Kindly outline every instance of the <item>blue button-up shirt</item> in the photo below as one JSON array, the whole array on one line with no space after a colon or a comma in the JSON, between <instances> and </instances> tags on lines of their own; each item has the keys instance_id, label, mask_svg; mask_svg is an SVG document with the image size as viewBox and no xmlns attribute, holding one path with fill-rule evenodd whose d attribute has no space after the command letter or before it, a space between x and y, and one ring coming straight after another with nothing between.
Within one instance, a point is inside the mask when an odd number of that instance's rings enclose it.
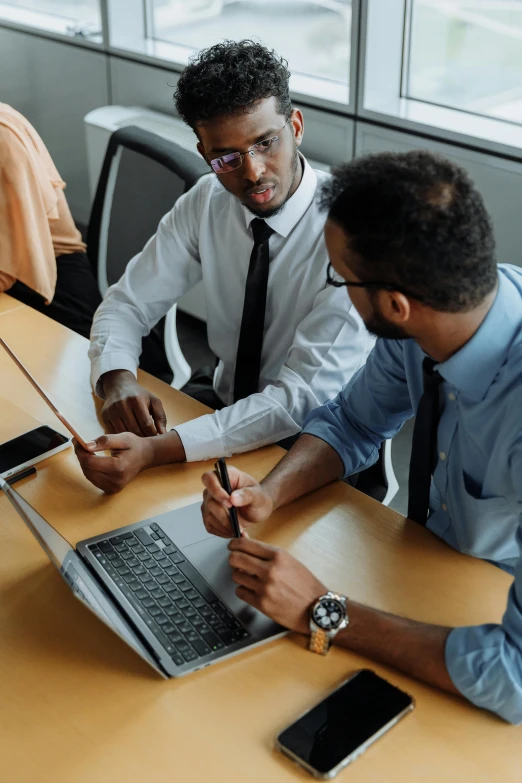
<instances>
[{"instance_id":1,"label":"blue button-up shirt","mask_svg":"<svg viewBox=\"0 0 522 783\"><path fill-rule=\"evenodd\" d=\"M459 551L491 561L515 575L502 623L452 629L444 651L449 675L460 692L477 705L493 711L512 723L522 722L522 480L522 268L500 264L498 293L483 323L468 343L448 360L434 367L442 376L439 425L437 435L438 458L432 479L427 527ZM425 354L414 340L378 340L367 362L335 399L314 410L305 421L304 431L327 442L341 457L347 476L375 463L382 440L393 437L417 409L422 393L422 364Z\"/></svg>"}]
</instances>

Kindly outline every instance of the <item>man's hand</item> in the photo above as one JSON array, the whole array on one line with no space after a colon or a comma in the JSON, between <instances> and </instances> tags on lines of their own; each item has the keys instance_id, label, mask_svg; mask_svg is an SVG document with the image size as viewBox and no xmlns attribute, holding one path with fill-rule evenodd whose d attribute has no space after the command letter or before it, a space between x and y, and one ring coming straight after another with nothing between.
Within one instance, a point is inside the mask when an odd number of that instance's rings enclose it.
<instances>
[{"instance_id":1,"label":"man's hand","mask_svg":"<svg viewBox=\"0 0 522 783\"><path fill-rule=\"evenodd\" d=\"M245 537L229 542L229 563L232 568L232 579L240 586L235 590L238 597L289 629L303 633L309 633L310 608L317 598L326 593L327 589L306 567L284 550Z\"/></svg>"},{"instance_id":2,"label":"man's hand","mask_svg":"<svg viewBox=\"0 0 522 783\"><path fill-rule=\"evenodd\" d=\"M203 474L202 479L205 489L203 495L202 514L204 523L208 532L218 536L229 538L234 535L229 518L229 510L232 505L237 509L239 522L242 530L248 525L265 520L269 517L273 509L272 501L270 497L253 477L229 465L228 470L232 492L230 497L222 487L215 473L210 471Z\"/></svg>"},{"instance_id":3,"label":"man's hand","mask_svg":"<svg viewBox=\"0 0 522 783\"><path fill-rule=\"evenodd\" d=\"M153 464L153 452L151 439L139 437L129 432L116 435L104 435L87 444L89 451L83 449L77 441L73 441L76 454L84 474L94 485L108 494L113 494L120 491L141 471ZM111 456L96 456L95 451L111 450Z\"/></svg>"},{"instance_id":4,"label":"man's hand","mask_svg":"<svg viewBox=\"0 0 522 783\"><path fill-rule=\"evenodd\" d=\"M141 437L153 436L166 433L166 416L161 401L153 394L140 386L132 373L125 370L116 370L104 374L101 379L105 396L105 402L102 409L102 416L109 431L114 434L118 433L129 432Z\"/></svg>"}]
</instances>

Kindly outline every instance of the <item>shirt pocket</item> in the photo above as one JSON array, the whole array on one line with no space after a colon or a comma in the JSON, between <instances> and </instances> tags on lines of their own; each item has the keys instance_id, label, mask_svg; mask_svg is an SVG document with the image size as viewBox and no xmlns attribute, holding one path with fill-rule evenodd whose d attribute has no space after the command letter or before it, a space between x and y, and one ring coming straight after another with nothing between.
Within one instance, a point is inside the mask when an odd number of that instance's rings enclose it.
<instances>
[{"instance_id":1,"label":"shirt pocket","mask_svg":"<svg viewBox=\"0 0 522 783\"><path fill-rule=\"evenodd\" d=\"M466 477L463 477L465 486L462 497L463 501L463 507L460 512L462 516L456 529L456 536L459 549L463 552L478 558L491 560L512 566L519 555L519 548L516 538L516 533L520 520L504 496L483 497L477 496Z\"/></svg>"}]
</instances>

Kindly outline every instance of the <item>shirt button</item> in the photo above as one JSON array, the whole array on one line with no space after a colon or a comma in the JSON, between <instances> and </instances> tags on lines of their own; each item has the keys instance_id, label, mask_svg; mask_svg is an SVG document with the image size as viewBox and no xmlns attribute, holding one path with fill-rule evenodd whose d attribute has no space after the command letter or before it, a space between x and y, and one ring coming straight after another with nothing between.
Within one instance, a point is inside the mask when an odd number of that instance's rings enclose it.
<instances>
[{"instance_id":1,"label":"shirt button","mask_svg":"<svg viewBox=\"0 0 522 783\"><path fill-rule=\"evenodd\" d=\"M456 398L456 397L454 393L450 392L447 396L450 401L454 401Z\"/></svg>"},{"instance_id":2,"label":"shirt button","mask_svg":"<svg viewBox=\"0 0 522 783\"><path fill-rule=\"evenodd\" d=\"M443 511L447 512L447 505L443 503L441 507Z\"/></svg>"},{"instance_id":3,"label":"shirt button","mask_svg":"<svg viewBox=\"0 0 522 783\"><path fill-rule=\"evenodd\" d=\"M443 462L446 458L446 454L444 452L440 452L439 455L439 457Z\"/></svg>"}]
</instances>

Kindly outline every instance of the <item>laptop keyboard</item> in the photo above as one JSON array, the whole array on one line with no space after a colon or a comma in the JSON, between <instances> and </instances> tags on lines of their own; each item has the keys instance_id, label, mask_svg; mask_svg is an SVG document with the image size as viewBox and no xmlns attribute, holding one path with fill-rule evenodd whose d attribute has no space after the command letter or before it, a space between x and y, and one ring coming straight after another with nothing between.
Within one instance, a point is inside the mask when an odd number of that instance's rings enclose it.
<instances>
[{"instance_id":1,"label":"laptop keyboard","mask_svg":"<svg viewBox=\"0 0 522 783\"><path fill-rule=\"evenodd\" d=\"M91 552L146 623L176 665L182 665L214 652L223 650L250 636L244 627L220 600L205 580L168 537L157 523L133 531L110 537L89 546Z\"/></svg>"}]
</instances>

